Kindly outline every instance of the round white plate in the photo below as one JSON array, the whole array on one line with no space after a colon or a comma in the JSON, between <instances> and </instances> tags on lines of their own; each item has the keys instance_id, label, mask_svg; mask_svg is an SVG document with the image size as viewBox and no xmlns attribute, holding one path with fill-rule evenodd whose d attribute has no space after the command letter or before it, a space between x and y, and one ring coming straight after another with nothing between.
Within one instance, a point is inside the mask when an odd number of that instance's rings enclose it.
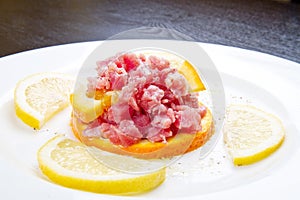
<instances>
[{"instance_id":1,"label":"round white plate","mask_svg":"<svg viewBox=\"0 0 300 200\"><path fill-rule=\"evenodd\" d=\"M197 151L190 153L168 168L168 177L162 185L150 192L131 197L125 197L97 194L66 188L55 184L48 180L40 173L36 158L36 154L39 147L55 134L62 133L72 137L69 125L70 108L66 109L50 120L42 130L36 131L25 125L15 116L13 104L13 89L18 80L30 74L39 72L50 71L64 72L75 75L86 57L98 46L101 42L88 42L57 46L30 51L0 58L0 78L1 82L0 93L0 125L1 129L0 152L0 181L1 195L3 199L18 199L22 198L39 199L120 199L184 199L229 199L241 197L245 199L292 199L299 194L300 176L300 119L299 115L300 111L300 65L296 63L266 54L235 48L209 44L200 44L206 51L215 64L220 73L225 90L227 104L236 103L242 103L254 105L276 115L283 121L286 131L286 139L281 148L265 160L249 166L241 167L234 167L223 145L223 141L221 136L214 150L203 159L198 158Z\"/></svg>"}]
</instances>

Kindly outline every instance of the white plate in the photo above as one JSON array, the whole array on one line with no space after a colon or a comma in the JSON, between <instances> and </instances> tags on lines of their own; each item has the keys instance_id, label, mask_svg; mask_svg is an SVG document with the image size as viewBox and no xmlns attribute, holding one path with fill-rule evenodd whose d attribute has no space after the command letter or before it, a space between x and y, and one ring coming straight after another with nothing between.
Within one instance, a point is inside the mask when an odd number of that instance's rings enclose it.
<instances>
[{"instance_id":1,"label":"white plate","mask_svg":"<svg viewBox=\"0 0 300 200\"><path fill-rule=\"evenodd\" d=\"M97 194L65 188L48 181L39 171L36 159L37 149L48 139L56 133L63 133L71 135L67 117L70 113L70 108L57 115L40 131L35 131L23 124L14 114L13 101L13 89L18 80L29 74L45 71L57 71L70 73L75 75L81 64L86 57L100 42L89 42L58 46L34 50L5 57L0 59L0 78L1 82L0 95L0 125L1 129L0 152L0 185L2 198L7 199L94 199L147 199L151 198L160 199L172 198L197 199L201 198L210 199L230 199L240 197L244 199L283 199L292 199L299 195L300 175L300 127L299 123L300 103L300 65L296 63L272 56L256 52L235 48L209 44L200 44L207 52L220 72L225 89L227 103L246 103L254 105L272 113L281 118L287 131L287 137L281 148L268 158L256 164L245 167L234 167L231 162L223 146L222 137L213 151L203 160L197 159L197 151L189 154L181 160L181 164L174 164L168 170L168 179L160 186L151 192L132 197L122 197Z\"/></svg>"}]
</instances>

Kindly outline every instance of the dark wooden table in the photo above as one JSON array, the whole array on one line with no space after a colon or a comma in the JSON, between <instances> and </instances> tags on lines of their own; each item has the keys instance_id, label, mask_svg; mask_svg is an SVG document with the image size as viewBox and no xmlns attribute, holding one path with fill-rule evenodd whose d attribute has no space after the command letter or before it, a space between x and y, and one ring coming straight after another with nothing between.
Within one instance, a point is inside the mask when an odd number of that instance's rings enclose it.
<instances>
[{"instance_id":1,"label":"dark wooden table","mask_svg":"<svg viewBox=\"0 0 300 200\"><path fill-rule=\"evenodd\" d=\"M143 26L165 27L174 29L188 35L197 41L239 47L258 51L274 55L300 63L300 4L268 0L223 0L195 0L191 1L173 0L155 0L149 1L145 0L135 1L131 0L117 1L94 1L90 0L82 1L62 0L58 1L14 0L0 0L0 57L37 48L70 43L99 40L103 40L122 31Z\"/></svg>"}]
</instances>

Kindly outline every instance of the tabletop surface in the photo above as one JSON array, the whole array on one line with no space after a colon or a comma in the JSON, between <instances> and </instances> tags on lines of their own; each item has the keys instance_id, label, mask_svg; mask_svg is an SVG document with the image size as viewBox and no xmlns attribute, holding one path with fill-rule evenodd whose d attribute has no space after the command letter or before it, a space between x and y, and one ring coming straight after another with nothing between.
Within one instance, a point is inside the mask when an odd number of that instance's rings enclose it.
<instances>
[{"instance_id":1,"label":"tabletop surface","mask_svg":"<svg viewBox=\"0 0 300 200\"><path fill-rule=\"evenodd\" d=\"M120 32L139 27L157 27L173 29L189 36L196 41L238 47L266 53L300 63L300 3L292 2L268 0L253 0L249 1L237 0L194 0L190 1L172 0L154 0L150 1L144 0L137 1L129 0L123 1L107 0L90 0L84 1L66 0L42 1L29 0L25 1L19 0L0 0L0 57L38 48L70 43L103 40Z\"/></svg>"}]
</instances>

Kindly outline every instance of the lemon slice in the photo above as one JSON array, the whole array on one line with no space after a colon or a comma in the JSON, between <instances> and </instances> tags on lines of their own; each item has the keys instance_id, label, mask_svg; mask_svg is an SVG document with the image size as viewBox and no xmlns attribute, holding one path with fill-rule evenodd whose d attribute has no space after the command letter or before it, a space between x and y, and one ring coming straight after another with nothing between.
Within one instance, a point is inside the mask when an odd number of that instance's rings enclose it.
<instances>
[{"instance_id":1,"label":"lemon slice","mask_svg":"<svg viewBox=\"0 0 300 200\"><path fill-rule=\"evenodd\" d=\"M178 67L179 74L180 73L186 78L188 82L192 92L197 92L201 91L206 90L205 86L202 81L196 70L193 65L186 60Z\"/></svg>"},{"instance_id":2,"label":"lemon slice","mask_svg":"<svg viewBox=\"0 0 300 200\"><path fill-rule=\"evenodd\" d=\"M247 105L232 105L228 108L223 129L224 137L224 141L227 147L228 151L232 158L235 165L245 165L254 163L265 158L279 148L283 142L285 137L285 131L281 122L278 118L271 114L265 112L255 107Z\"/></svg>"},{"instance_id":3,"label":"lemon slice","mask_svg":"<svg viewBox=\"0 0 300 200\"><path fill-rule=\"evenodd\" d=\"M69 95L73 87L73 78L65 74L59 73L50 72L48 73L42 73L34 74L25 78L17 83L14 93L14 102L16 115L25 123L30 126L34 128L39 129L52 117L57 113L65 108L69 105Z\"/></svg>"},{"instance_id":4,"label":"lemon slice","mask_svg":"<svg viewBox=\"0 0 300 200\"><path fill-rule=\"evenodd\" d=\"M141 193L153 189L161 184L165 180L166 170L162 169L158 171L147 174L129 174L114 170L105 166L96 160L91 155L83 144L64 137L59 135L50 140L39 149L38 154L38 158L39 166L44 175L54 182L63 186L76 189L98 193L117 194L124 194Z\"/></svg>"},{"instance_id":5,"label":"lemon slice","mask_svg":"<svg viewBox=\"0 0 300 200\"><path fill-rule=\"evenodd\" d=\"M70 95L70 100L73 110L73 114L81 120L86 123L88 123L94 120L98 117L103 114L104 111L108 108L114 103L115 103L118 97L118 91L111 91L107 92L103 95L101 99L97 100L93 98L89 98L86 94L86 84L83 84L77 83L75 90L74 88L74 93Z\"/></svg>"}]
</instances>

